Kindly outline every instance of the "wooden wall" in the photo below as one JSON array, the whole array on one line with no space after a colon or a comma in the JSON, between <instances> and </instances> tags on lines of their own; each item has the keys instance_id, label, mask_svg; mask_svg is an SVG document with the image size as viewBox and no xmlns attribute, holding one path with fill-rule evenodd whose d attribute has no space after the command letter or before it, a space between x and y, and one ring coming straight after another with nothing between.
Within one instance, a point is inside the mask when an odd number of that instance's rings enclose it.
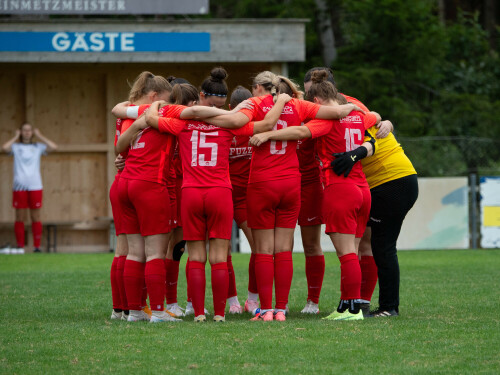
<instances>
[{"instance_id":1,"label":"wooden wall","mask_svg":"<svg viewBox=\"0 0 500 375\"><path fill-rule=\"evenodd\" d=\"M112 216L107 193L115 175L113 143L114 135L114 119L110 113L111 107L128 97L129 85L141 71L148 70L158 75L184 77L198 87L216 64L171 64L0 64L0 120L0 143L4 142L11 138L24 120L30 122L49 138L59 145L59 150L42 158L42 178L44 186L44 198L42 212L42 222L57 222L92 221ZM105 251L109 249L109 230L66 230L62 227L58 231L58 252ZM0 223L14 222L14 210L12 206L12 157L1 153L0 160ZM263 63L223 64L229 74L228 84L231 91L238 84L250 87L252 77L263 69L279 72L280 66ZM15 244L13 229L4 227L0 232L0 246L7 243ZM46 238L42 238L42 249L46 243ZM27 235L31 246L31 233ZM30 225L25 225L29 232Z\"/></svg>"}]
</instances>

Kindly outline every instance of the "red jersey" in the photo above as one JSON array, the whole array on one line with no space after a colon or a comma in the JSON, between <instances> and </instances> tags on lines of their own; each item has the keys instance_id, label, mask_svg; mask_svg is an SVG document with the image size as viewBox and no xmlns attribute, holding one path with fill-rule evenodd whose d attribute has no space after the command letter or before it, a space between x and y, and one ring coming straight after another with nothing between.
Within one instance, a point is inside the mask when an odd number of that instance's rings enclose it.
<instances>
[{"instance_id":1,"label":"red jersey","mask_svg":"<svg viewBox=\"0 0 500 375\"><path fill-rule=\"evenodd\" d=\"M163 134L151 127L147 127L138 133L138 135L129 149L125 167L121 175L124 178L148 181L166 185L170 166L171 154L173 150L175 139L171 134ZM140 108L146 109L149 106L140 106ZM122 129L126 128L122 124Z\"/></svg>"},{"instance_id":2,"label":"red jersey","mask_svg":"<svg viewBox=\"0 0 500 375\"><path fill-rule=\"evenodd\" d=\"M316 155L316 140L312 139L306 139L297 141L297 155L299 163L299 168L301 175L301 184L305 184L321 180L321 164Z\"/></svg>"},{"instance_id":3,"label":"red jersey","mask_svg":"<svg viewBox=\"0 0 500 375\"><path fill-rule=\"evenodd\" d=\"M249 183L252 183L300 176L298 160L296 155L297 141L275 141L273 140L265 143L259 147L254 148L252 156ZM316 104L301 100L292 99L285 105L277 123L272 130L282 129L292 126L300 126L302 122L315 118L320 106ZM273 98L270 94L266 96L250 98L254 105L252 110L245 109L241 111L251 120L256 121L263 120L267 112L269 112L274 105Z\"/></svg>"},{"instance_id":4,"label":"red jersey","mask_svg":"<svg viewBox=\"0 0 500 375\"><path fill-rule=\"evenodd\" d=\"M121 134L127 130L132 124L135 120L133 119L117 119L116 122L116 129L114 143L115 147ZM140 115L150 106L148 105L144 106L139 106L138 113ZM127 158L128 152L128 147L126 150L120 153L120 154L123 158ZM117 171L117 174L121 174L122 171ZM136 106L132 104L131 104L131 106Z\"/></svg>"},{"instance_id":5,"label":"red jersey","mask_svg":"<svg viewBox=\"0 0 500 375\"><path fill-rule=\"evenodd\" d=\"M250 123L239 129L225 129L195 120L179 120L179 115L185 107L173 105L161 115L168 118L159 118L159 131L167 132L178 136L179 144L179 152L182 163L183 175L183 183L182 188L189 187L223 187L232 188L229 176L229 150L234 134L248 137L253 134L253 123Z\"/></svg>"},{"instance_id":6,"label":"red jersey","mask_svg":"<svg viewBox=\"0 0 500 375\"><path fill-rule=\"evenodd\" d=\"M250 137L244 136L234 136L230 146L229 161L229 167L231 182L233 186L239 186L243 187L247 186L249 178L250 168L252 153L252 146L248 144Z\"/></svg>"},{"instance_id":7,"label":"red jersey","mask_svg":"<svg viewBox=\"0 0 500 375\"><path fill-rule=\"evenodd\" d=\"M376 123L376 116L370 113L364 115L360 112L352 111L349 115L339 120L315 120L311 121L305 125L311 132L313 138L322 137L317 140L318 151L325 171L325 182L326 186L336 183L349 182L364 187L368 187L364 173L363 174L361 163L355 163L353 168L348 177L340 176L335 174L330 164L334 158L332 154L337 153L351 151L357 148L364 143L364 138L365 130L372 126Z\"/></svg>"}]
</instances>

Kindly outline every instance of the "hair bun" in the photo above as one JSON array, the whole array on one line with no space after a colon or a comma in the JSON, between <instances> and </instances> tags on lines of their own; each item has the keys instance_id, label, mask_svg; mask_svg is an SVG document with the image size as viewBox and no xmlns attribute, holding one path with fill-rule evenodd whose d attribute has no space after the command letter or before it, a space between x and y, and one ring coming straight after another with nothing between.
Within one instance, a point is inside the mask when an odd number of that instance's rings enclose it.
<instances>
[{"instance_id":1,"label":"hair bun","mask_svg":"<svg viewBox=\"0 0 500 375\"><path fill-rule=\"evenodd\" d=\"M220 82L224 81L227 77L228 75L225 69L221 67L217 67L213 69L212 70L210 74L211 78L211 80L216 82Z\"/></svg>"},{"instance_id":2,"label":"hair bun","mask_svg":"<svg viewBox=\"0 0 500 375\"><path fill-rule=\"evenodd\" d=\"M319 70L312 72L311 79L311 81L314 83L320 83L327 80L328 76L328 72L325 70Z\"/></svg>"}]
</instances>

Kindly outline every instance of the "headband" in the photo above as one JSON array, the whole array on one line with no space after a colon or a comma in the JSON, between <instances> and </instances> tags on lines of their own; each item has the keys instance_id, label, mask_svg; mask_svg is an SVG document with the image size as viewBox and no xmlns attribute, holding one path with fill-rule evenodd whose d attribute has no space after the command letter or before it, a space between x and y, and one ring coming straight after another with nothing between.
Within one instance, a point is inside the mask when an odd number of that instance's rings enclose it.
<instances>
[{"instance_id":1,"label":"headband","mask_svg":"<svg viewBox=\"0 0 500 375\"><path fill-rule=\"evenodd\" d=\"M227 94L218 94L208 93L203 90L201 92L206 96L212 96L223 97L227 97Z\"/></svg>"}]
</instances>

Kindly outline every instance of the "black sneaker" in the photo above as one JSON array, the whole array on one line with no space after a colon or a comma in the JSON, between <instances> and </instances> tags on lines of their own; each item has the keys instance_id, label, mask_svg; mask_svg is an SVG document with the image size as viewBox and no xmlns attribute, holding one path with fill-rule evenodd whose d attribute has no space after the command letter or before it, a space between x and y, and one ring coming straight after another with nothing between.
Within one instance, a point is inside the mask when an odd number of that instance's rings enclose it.
<instances>
[{"instance_id":1,"label":"black sneaker","mask_svg":"<svg viewBox=\"0 0 500 375\"><path fill-rule=\"evenodd\" d=\"M399 313L394 309L389 310L381 309L379 307L379 309L372 311L366 316L369 317L386 317L399 316Z\"/></svg>"},{"instance_id":2,"label":"black sneaker","mask_svg":"<svg viewBox=\"0 0 500 375\"><path fill-rule=\"evenodd\" d=\"M41 250L39 248L35 248L34 251L36 253L41 253Z\"/></svg>"}]
</instances>

